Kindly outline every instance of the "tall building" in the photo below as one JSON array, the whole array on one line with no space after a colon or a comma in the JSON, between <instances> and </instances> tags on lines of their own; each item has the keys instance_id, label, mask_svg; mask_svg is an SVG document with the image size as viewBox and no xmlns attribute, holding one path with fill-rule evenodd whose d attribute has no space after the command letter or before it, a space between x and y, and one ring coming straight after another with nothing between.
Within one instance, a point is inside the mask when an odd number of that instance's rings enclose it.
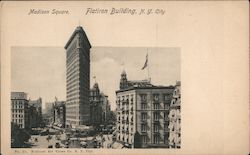
<instances>
[{"instance_id":1,"label":"tall building","mask_svg":"<svg viewBox=\"0 0 250 155\"><path fill-rule=\"evenodd\" d=\"M36 100L29 100L29 114L30 118L29 116L30 127L40 127L42 124L43 119L42 118L42 98L40 97Z\"/></svg>"},{"instance_id":2,"label":"tall building","mask_svg":"<svg viewBox=\"0 0 250 155\"><path fill-rule=\"evenodd\" d=\"M90 84L90 51L91 45L82 27L78 26L73 33L65 46L66 52L66 84L67 82L66 89L67 87L66 94L67 94L66 99L66 123L73 127L73 128L79 125L85 125L89 124L90 114L89 94Z\"/></svg>"},{"instance_id":3,"label":"tall building","mask_svg":"<svg viewBox=\"0 0 250 155\"><path fill-rule=\"evenodd\" d=\"M46 125L52 125L54 122L54 102L46 102L45 105L45 109L43 111L43 119Z\"/></svg>"},{"instance_id":4,"label":"tall building","mask_svg":"<svg viewBox=\"0 0 250 155\"><path fill-rule=\"evenodd\" d=\"M121 75L120 90L116 91L117 119L117 126L116 139L121 142L130 147L141 148L141 147L146 148L158 147L162 148L165 147L169 147L168 141L169 135L169 128L168 130L169 122L168 116L169 114L169 109L172 96L174 90L174 86L155 86L150 83L151 82L146 80L140 81L128 81L126 75L125 70Z\"/></svg>"},{"instance_id":5,"label":"tall building","mask_svg":"<svg viewBox=\"0 0 250 155\"><path fill-rule=\"evenodd\" d=\"M27 94L24 92L11 92L11 121L16 124L21 128L29 129L29 120L28 111L29 113L28 105Z\"/></svg>"},{"instance_id":6,"label":"tall building","mask_svg":"<svg viewBox=\"0 0 250 155\"><path fill-rule=\"evenodd\" d=\"M106 124L109 122L107 122L109 118L110 114L111 108L108 98L108 96L103 93L101 93L101 98L102 112L102 124Z\"/></svg>"},{"instance_id":7,"label":"tall building","mask_svg":"<svg viewBox=\"0 0 250 155\"><path fill-rule=\"evenodd\" d=\"M110 106L108 98L108 96L101 92L100 92L99 88L98 83L95 83L93 87L90 91L90 121L92 125L97 126L101 125L102 124L106 124L107 122L107 118L109 117L110 111Z\"/></svg>"},{"instance_id":8,"label":"tall building","mask_svg":"<svg viewBox=\"0 0 250 155\"><path fill-rule=\"evenodd\" d=\"M99 87L97 83L95 83L93 87L90 91L90 122L93 126L97 126L101 125L102 121L102 114L101 97Z\"/></svg>"},{"instance_id":9,"label":"tall building","mask_svg":"<svg viewBox=\"0 0 250 155\"><path fill-rule=\"evenodd\" d=\"M175 89L173 93L173 97L170 106L169 121L170 119L169 127L170 133L169 138L169 142L170 148L180 148L181 146L181 84L179 80L176 84Z\"/></svg>"},{"instance_id":10,"label":"tall building","mask_svg":"<svg viewBox=\"0 0 250 155\"><path fill-rule=\"evenodd\" d=\"M53 108L53 104L55 103L51 102L46 102L45 105L45 109L43 110L43 114L51 113L51 112Z\"/></svg>"},{"instance_id":11,"label":"tall building","mask_svg":"<svg viewBox=\"0 0 250 155\"><path fill-rule=\"evenodd\" d=\"M60 127L60 128L64 128L65 126L66 116L65 118L66 112L65 105L65 101L55 101L54 108L54 125Z\"/></svg>"}]
</instances>

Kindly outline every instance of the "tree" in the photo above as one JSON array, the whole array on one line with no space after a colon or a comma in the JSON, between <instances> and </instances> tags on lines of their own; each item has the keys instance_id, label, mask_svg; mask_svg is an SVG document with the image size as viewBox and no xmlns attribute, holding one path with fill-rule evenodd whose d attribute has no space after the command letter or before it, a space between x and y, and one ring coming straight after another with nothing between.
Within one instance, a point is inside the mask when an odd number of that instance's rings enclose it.
<instances>
[{"instance_id":1,"label":"tree","mask_svg":"<svg viewBox=\"0 0 250 155\"><path fill-rule=\"evenodd\" d=\"M11 123L11 147L14 148L19 148L23 146L25 142L27 142L30 138L31 137L29 133L24 129L20 129L20 127L16 124L12 122Z\"/></svg>"}]
</instances>

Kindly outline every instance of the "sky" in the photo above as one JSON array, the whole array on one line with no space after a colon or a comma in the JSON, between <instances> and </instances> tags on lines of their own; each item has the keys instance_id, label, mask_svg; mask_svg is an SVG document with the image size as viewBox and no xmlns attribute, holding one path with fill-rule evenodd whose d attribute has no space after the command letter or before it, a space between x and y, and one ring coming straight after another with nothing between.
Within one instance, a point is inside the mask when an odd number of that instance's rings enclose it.
<instances>
[{"instance_id":1,"label":"sky","mask_svg":"<svg viewBox=\"0 0 250 155\"><path fill-rule=\"evenodd\" d=\"M125 47L91 47L90 68L90 87L92 87L95 81L99 84L100 91L109 96L109 100L111 104L111 109L115 110L115 91L119 89L119 84L121 72L124 70L126 71L128 80L142 80L148 78L148 70L151 83L155 85L163 85L167 86L171 85L175 85L176 81L180 81L180 48L169 48ZM66 54L63 47L12 47L11 52L11 91L22 91L27 92L30 99L36 99L41 96L43 100L43 108L45 107L45 103L54 101L55 96L60 100L66 100ZM148 68L142 69L145 62L147 53L148 53Z\"/></svg>"}]
</instances>

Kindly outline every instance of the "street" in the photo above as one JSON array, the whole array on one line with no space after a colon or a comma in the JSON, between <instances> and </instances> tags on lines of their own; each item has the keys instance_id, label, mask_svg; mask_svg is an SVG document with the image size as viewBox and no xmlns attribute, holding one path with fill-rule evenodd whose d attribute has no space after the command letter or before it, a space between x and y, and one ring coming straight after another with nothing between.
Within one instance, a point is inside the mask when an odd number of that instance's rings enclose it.
<instances>
[{"instance_id":1,"label":"street","mask_svg":"<svg viewBox=\"0 0 250 155\"><path fill-rule=\"evenodd\" d=\"M51 133L48 135L31 135L31 137L28 142L27 145L32 148L115 148L111 146L114 144L114 143L112 139L112 134L104 134L98 133L94 136L88 136L83 138L77 137L68 137L65 132L53 132L55 133ZM52 130L54 129L50 129L48 130Z\"/></svg>"}]
</instances>

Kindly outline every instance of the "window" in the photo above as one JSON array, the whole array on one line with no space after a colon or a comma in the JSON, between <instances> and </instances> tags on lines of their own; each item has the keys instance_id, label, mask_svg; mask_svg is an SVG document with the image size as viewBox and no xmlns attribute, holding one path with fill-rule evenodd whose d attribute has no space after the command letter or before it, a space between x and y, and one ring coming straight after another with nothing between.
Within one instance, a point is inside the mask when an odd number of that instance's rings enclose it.
<instances>
[{"instance_id":1,"label":"window","mask_svg":"<svg viewBox=\"0 0 250 155\"><path fill-rule=\"evenodd\" d=\"M146 121L147 119L147 113L141 113L141 119L142 121Z\"/></svg>"},{"instance_id":2,"label":"window","mask_svg":"<svg viewBox=\"0 0 250 155\"><path fill-rule=\"evenodd\" d=\"M165 134L164 137L164 144L168 144L168 142L169 134Z\"/></svg>"},{"instance_id":3,"label":"window","mask_svg":"<svg viewBox=\"0 0 250 155\"><path fill-rule=\"evenodd\" d=\"M148 109L147 108L147 104L146 103L142 103L141 105L141 109L144 110Z\"/></svg>"},{"instance_id":4,"label":"window","mask_svg":"<svg viewBox=\"0 0 250 155\"><path fill-rule=\"evenodd\" d=\"M171 101L172 95L170 94L164 94L164 101L169 102Z\"/></svg>"},{"instance_id":5,"label":"window","mask_svg":"<svg viewBox=\"0 0 250 155\"><path fill-rule=\"evenodd\" d=\"M131 100L130 98L132 104L133 102L133 95L131 95Z\"/></svg>"},{"instance_id":6,"label":"window","mask_svg":"<svg viewBox=\"0 0 250 155\"><path fill-rule=\"evenodd\" d=\"M159 125L158 124L154 124L154 132L159 132Z\"/></svg>"},{"instance_id":7,"label":"window","mask_svg":"<svg viewBox=\"0 0 250 155\"><path fill-rule=\"evenodd\" d=\"M164 125L164 132L168 132L168 124L166 122Z\"/></svg>"},{"instance_id":8,"label":"window","mask_svg":"<svg viewBox=\"0 0 250 155\"><path fill-rule=\"evenodd\" d=\"M154 144L159 144L159 135L154 135L154 142L153 140Z\"/></svg>"},{"instance_id":9,"label":"window","mask_svg":"<svg viewBox=\"0 0 250 155\"><path fill-rule=\"evenodd\" d=\"M153 97L154 101L159 101L159 94L155 94L153 95L154 99Z\"/></svg>"},{"instance_id":10,"label":"window","mask_svg":"<svg viewBox=\"0 0 250 155\"><path fill-rule=\"evenodd\" d=\"M141 94L140 97L141 97L141 101L146 102L147 100L147 95L145 94Z\"/></svg>"},{"instance_id":11,"label":"window","mask_svg":"<svg viewBox=\"0 0 250 155\"><path fill-rule=\"evenodd\" d=\"M156 112L154 114L154 121L159 121L159 114L160 113Z\"/></svg>"},{"instance_id":12,"label":"window","mask_svg":"<svg viewBox=\"0 0 250 155\"><path fill-rule=\"evenodd\" d=\"M164 108L165 110L169 110L169 104L168 103L164 103Z\"/></svg>"},{"instance_id":13,"label":"window","mask_svg":"<svg viewBox=\"0 0 250 155\"><path fill-rule=\"evenodd\" d=\"M160 108L160 104L158 103L154 103L153 106L155 110L161 109Z\"/></svg>"},{"instance_id":14,"label":"window","mask_svg":"<svg viewBox=\"0 0 250 155\"><path fill-rule=\"evenodd\" d=\"M146 124L142 124L141 127L141 132L146 132L147 130L147 125Z\"/></svg>"},{"instance_id":15,"label":"window","mask_svg":"<svg viewBox=\"0 0 250 155\"><path fill-rule=\"evenodd\" d=\"M147 137L148 136L144 135L142 137L142 143L146 144L147 142Z\"/></svg>"},{"instance_id":16,"label":"window","mask_svg":"<svg viewBox=\"0 0 250 155\"><path fill-rule=\"evenodd\" d=\"M164 114L164 121L168 121L168 113L166 111Z\"/></svg>"}]
</instances>

